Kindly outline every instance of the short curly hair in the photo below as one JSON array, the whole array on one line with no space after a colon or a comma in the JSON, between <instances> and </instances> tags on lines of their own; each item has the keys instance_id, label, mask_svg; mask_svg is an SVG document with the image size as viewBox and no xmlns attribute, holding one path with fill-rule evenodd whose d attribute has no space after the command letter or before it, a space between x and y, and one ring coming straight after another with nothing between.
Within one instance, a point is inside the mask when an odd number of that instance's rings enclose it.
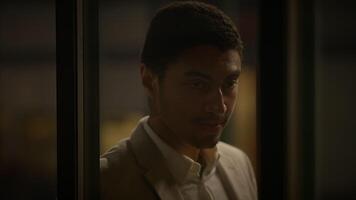
<instances>
[{"instance_id":1,"label":"short curly hair","mask_svg":"<svg viewBox=\"0 0 356 200\"><path fill-rule=\"evenodd\" d=\"M238 30L231 19L219 9L212 5L196 1L178 1L169 4L158 11L152 20L149 27L141 54L141 62L143 63L156 74L163 76L167 65L172 62L185 50L192 47L200 45L211 45L216 47L223 51L233 49L238 51L241 57L243 46Z\"/></svg>"}]
</instances>

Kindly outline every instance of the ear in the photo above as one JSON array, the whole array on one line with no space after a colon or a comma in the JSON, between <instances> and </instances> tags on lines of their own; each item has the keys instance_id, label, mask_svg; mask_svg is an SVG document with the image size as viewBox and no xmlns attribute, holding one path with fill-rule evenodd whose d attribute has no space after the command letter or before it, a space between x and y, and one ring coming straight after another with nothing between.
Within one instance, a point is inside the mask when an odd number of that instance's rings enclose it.
<instances>
[{"instance_id":1,"label":"ear","mask_svg":"<svg viewBox=\"0 0 356 200\"><path fill-rule=\"evenodd\" d=\"M157 89L157 79L158 81L157 75L154 74L145 64L141 63L140 67L140 71L142 83L144 87L145 91L149 97L153 97Z\"/></svg>"}]
</instances>

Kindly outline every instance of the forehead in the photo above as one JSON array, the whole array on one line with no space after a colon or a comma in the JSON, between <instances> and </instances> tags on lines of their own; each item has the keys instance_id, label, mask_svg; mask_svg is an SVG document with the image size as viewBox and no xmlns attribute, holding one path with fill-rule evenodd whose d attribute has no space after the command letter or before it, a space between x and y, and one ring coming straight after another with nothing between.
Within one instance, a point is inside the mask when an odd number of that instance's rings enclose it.
<instances>
[{"instance_id":1,"label":"forehead","mask_svg":"<svg viewBox=\"0 0 356 200\"><path fill-rule=\"evenodd\" d=\"M206 45L200 46L193 47L184 51L176 60L176 61L169 66L167 70L178 73L179 72L184 73L191 70L197 71L214 76L222 76L227 75L241 71L241 59L239 53L235 50L230 50L222 51L218 48L211 46Z\"/></svg>"}]
</instances>

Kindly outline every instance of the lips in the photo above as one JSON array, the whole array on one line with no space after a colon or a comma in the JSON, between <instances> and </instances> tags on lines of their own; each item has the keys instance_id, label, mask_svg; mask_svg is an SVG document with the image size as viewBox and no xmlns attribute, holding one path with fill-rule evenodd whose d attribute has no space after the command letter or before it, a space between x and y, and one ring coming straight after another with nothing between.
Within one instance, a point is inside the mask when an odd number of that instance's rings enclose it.
<instances>
[{"instance_id":1,"label":"lips","mask_svg":"<svg viewBox=\"0 0 356 200\"><path fill-rule=\"evenodd\" d=\"M197 123L201 124L214 126L215 125L223 125L225 124L227 120L225 118L221 117L222 118L218 117L220 118L202 118L195 120Z\"/></svg>"},{"instance_id":2,"label":"lips","mask_svg":"<svg viewBox=\"0 0 356 200\"><path fill-rule=\"evenodd\" d=\"M217 124L211 125L213 124L199 124L199 129L203 131L203 132L210 133L220 133L221 129L222 131L223 126L221 124Z\"/></svg>"},{"instance_id":3,"label":"lips","mask_svg":"<svg viewBox=\"0 0 356 200\"><path fill-rule=\"evenodd\" d=\"M224 124L223 120L222 122L218 121L214 121L212 122L199 122L199 124L206 126L223 126Z\"/></svg>"},{"instance_id":4,"label":"lips","mask_svg":"<svg viewBox=\"0 0 356 200\"><path fill-rule=\"evenodd\" d=\"M200 127L199 128L205 132L211 132L213 133L220 132L223 128L225 126L226 120L198 120L196 124Z\"/></svg>"}]
</instances>

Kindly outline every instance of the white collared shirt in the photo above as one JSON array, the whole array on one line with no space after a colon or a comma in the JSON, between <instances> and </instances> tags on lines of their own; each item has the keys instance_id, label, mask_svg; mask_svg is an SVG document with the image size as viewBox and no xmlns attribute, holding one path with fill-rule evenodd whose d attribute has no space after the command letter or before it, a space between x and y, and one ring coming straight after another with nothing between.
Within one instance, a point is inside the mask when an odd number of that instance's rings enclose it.
<instances>
[{"instance_id":1,"label":"white collared shirt","mask_svg":"<svg viewBox=\"0 0 356 200\"><path fill-rule=\"evenodd\" d=\"M222 181L216 171L216 167L219 157L216 147L214 154L209 156L207 155L202 155L205 163L204 169L201 164L193 160L187 156L180 154L162 140L152 129L148 124L148 120L149 116L145 116L141 121L143 124L145 130L149 136L153 141L158 148L162 153L167 162L168 167L170 171L175 179L179 190L185 200L227 200L228 198L226 191L223 186Z\"/></svg>"}]
</instances>

